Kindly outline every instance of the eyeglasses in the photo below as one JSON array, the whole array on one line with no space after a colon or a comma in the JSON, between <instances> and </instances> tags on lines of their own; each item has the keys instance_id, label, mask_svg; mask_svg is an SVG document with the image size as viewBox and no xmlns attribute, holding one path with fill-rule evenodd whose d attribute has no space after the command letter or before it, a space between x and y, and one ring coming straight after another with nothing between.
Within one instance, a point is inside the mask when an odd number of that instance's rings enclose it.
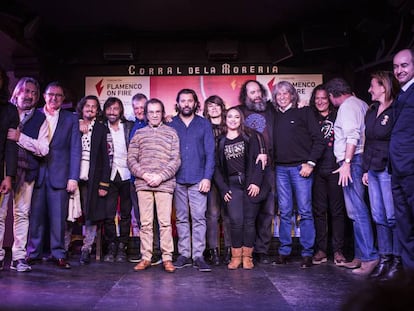
<instances>
[{"instance_id":1,"label":"eyeglasses","mask_svg":"<svg viewBox=\"0 0 414 311\"><path fill-rule=\"evenodd\" d=\"M53 93L46 93L47 96L51 97L62 98L64 95L63 94Z\"/></svg>"}]
</instances>

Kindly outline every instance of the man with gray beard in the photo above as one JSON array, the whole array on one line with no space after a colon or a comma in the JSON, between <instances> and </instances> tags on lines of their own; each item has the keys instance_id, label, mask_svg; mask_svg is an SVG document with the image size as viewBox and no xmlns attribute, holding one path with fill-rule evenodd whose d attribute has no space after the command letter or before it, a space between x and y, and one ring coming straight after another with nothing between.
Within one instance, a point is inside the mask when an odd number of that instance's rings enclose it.
<instances>
[{"instance_id":1,"label":"man with gray beard","mask_svg":"<svg viewBox=\"0 0 414 311\"><path fill-rule=\"evenodd\" d=\"M261 202L261 206L256 221L256 238L254 248L254 255L258 263L267 264L271 262L268 255L269 248L272 237L272 222L275 212L275 184L274 167L272 162L273 156L272 144L273 139L274 108L271 102L267 100L267 92L264 86L255 80L248 80L242 85L239 97L239 106L245 117L245 125L261 133L264 138L264 142L261 142L261 154L256 161L262 161L263 167L265 167L265 178L271 186L271 190L266 199Z\"/></svg>"}]
</instances>

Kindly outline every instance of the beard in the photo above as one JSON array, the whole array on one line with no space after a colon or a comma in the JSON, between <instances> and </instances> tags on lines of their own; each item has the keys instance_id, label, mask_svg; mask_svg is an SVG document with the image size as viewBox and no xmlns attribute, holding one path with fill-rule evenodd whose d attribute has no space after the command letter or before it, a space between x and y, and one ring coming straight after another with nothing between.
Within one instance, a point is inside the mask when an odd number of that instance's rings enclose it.
<instances>
[{"instance_id":1,"label":"beard","mask_svg":"<svg viewBox=\"0 0 414 311\"><path fill-rule=\"evenodd\" d=\"M191 115L195 114L196 108L194 107L190 108L192 107L187 107L181 108L183 107L178 106L178 110L181 115L187 117L191 116Z\"/></svg>"},{"instance_id":2,"label":"beard","mask_svg":"<svg viewBox=\"0 0 414 311\"><path fill-rule=\"evenodd\" d=\"M267 103L265 99L262 98L260 102L255 102L250 99L251 98L246 98L245 104L248 109L252 111L259 112L263 112L265 111L267 107Z\"/></svg>"}]
</instances>

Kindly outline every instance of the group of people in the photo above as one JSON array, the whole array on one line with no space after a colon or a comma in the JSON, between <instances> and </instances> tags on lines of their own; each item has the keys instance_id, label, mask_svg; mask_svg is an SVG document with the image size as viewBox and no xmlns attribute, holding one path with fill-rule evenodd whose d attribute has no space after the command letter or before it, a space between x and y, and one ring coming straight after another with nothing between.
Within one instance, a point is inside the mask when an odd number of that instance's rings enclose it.
<instances>
[{"instance_id":1,"label":"group of people","mask_svg":"<svg viewBox=\"0 0 414 311\"><path fill-rule=\"evenodd\" d=\"M10 269L22 272L31 271L31 265L42 258L45 244L49 244L50 258L63 268L70 268L67 253L72 225L66 220L77 200L80 201L84 231L80 263L88 265L97 230L103 230L106 249L104 262L126 262L132 210L139 221L141 256L133 270L145 270L153 264L154 246L159 242L164 270L168 273L191 265L204 272L223 261L229 269L252 269L256 263L282 265L288 263L292 250L292 215L299 214L301 257L300 267L305 268L328 261L328 232L332 232L333 258L335 265L352 269L355 274L381 279L394 279L404 270L414 271L414 201L412 191L414 187L414 123L410 122L414 107L414 55L412 50L402 50L394 56L394 72L379 71L372 74L369 91L373 103L369 106L355 95L347 82L339 77L313 89L309 106L298 108L299 96L291 82L281 81L274 86L269 100L264 86L256 80L248 80L242 85L239 98L240 105L226 109L223 99L214 94L204 101L203 117L199 115L200 102L194 89L181 89L176 96L176 117L167 117L163 101L137 93L132 99L136 122L125 120L123 102L115 97L108 98L101 109L98 98L90 95L79 100L76 114L61 109L65 96L63 85L51 82L44 91L45 107L36 110L40 95L39 83L33 78L21 78L8 102L1 104L1 165L5 167L1 174L0 241L0 262L3 269L4 255L2 244L7 206L12 199L14 215L14 241ZM352 221L354 237L354 258L348 262L344 255L344 241L346 216ZM269 253L275 211L280 215L278 255L271 260ZM173 207L175 211L179 256L173 261L174 246L172 230ZM220 254L221 231L223 231L224 254ZM364 185L368 186L369 204L365 200Z\"/></svg>"}]
</instances>

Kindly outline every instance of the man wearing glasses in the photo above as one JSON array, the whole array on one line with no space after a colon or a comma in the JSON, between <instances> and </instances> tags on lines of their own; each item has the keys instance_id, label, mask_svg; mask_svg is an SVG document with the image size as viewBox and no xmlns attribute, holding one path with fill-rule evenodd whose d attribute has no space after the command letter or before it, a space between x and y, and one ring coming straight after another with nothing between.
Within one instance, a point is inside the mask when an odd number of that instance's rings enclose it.
<instances>
[{"instance_id":1,"label":"man wearing glasses","mask_svg":"<svg viewBox=\"0 0 414 311\"><path fill-rule=\"evenodd\" d=\"M65 223L67 218L69 194L74 192L78 186L81 154L81 143L78 116L60 108L65 98L62 85L58 82L52 82L47 86L44 94L45 104L43 110L48 124L49 138L49 154L41 160L38 177L36 181L32 198L32 205L30 217L29 239L27 250L29 264L41 259L42 255L44 242L43 237L47 224L50 230L50 249L52 257L60 268L70 269L70 265L66 260L66 255L64 242L65 230Z\"/></svg>"}]
</instances>

